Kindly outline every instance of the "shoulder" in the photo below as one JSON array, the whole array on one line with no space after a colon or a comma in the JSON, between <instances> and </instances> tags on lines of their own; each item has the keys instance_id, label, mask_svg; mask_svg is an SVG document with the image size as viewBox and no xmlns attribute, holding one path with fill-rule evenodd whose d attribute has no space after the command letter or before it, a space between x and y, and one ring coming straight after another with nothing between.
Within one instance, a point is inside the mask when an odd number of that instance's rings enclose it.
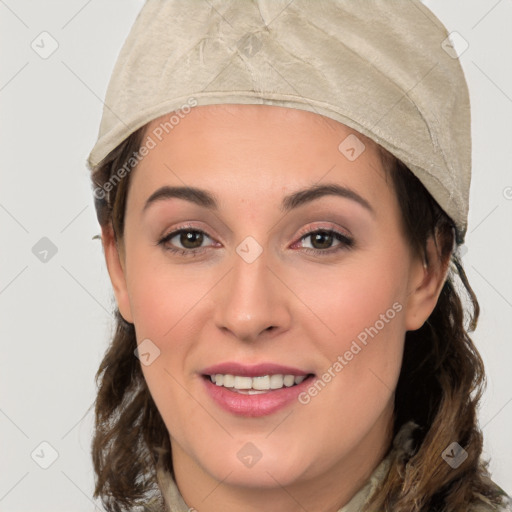
<instances>
[{"instance_id":1,"label":"shoulder","mask_svg":"<svg viewBox=\"0 0 512 512\"><path fill-rule=\"evenodd\" d=\"M165 508L161 500L157 498L153 498L142 506L138 512L165 512Z\"/></svg>"},{"instance_id":2,"label":"shoulder","mask_svg":"<svg viewBox=\"0 0 512 512\"><path fill-rule=\"evenodd\" d=\"M506 502L499 505L493 505L484 503L480 503L470 508L468 512L512 512L512 507L510 502Z\"/></svg>"},{"instance_id":3,"label":"shoulder","mask_svg":"<svg viewBox=\"0 0 512 512\"><path fill-rule=\"evenodd\" d=\"M483 500L473 506L468 512L512 512L512 499L505 491L495 484L500 495L501 501L499 505L494 505L486 500L485 499L485 503Z\"/></svg>"}]
</instances>

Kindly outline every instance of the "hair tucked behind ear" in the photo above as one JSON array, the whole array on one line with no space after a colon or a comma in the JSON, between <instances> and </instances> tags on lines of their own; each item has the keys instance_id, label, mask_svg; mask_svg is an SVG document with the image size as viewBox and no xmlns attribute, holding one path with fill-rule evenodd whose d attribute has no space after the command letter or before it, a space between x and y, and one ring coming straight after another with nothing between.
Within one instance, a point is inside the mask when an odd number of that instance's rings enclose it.
<instances>
[{"instance_id":1,"label":"hair tucked behind ear","mask_svg":"<svg viewBox=\"0 0 512 512\"><path fill-rule=\"evenodd\" d=\"M484 371L482 361L468 333L476 328L479 312L477 299L469 284L457 254L452 254L452 266L433 313L421 328L406 334L404 358L395 398L395 435L408 420L417 424L408 452L397 451L388 474L366 508L366 512L467 512L478 500L499 504L499 491L489 479L485 464L481 461L482 435L477 425L476 412L484 384ZM156 478L156 468L159 463L173 474L169 436L162 419L152 399L142 373L139 360L135 357L136 337L133 325L126 323L117 312L116 327L113 338L97 373L96 426L92 447L93 462L96 475L95 497L100 497L109 512L127 511L152 499L161 504ZM387 176L391 176L402 211L404 235L417 255L424 255L427 241L432 236L436 242L441 260L450 259L454 239L453 224L416 177L400 162L379 147ZM93 172L98 220L103 228L112 230L117 240L122 241L126 199L131 173L118 181L119 170L140 147L144 131L142 127L111 152ZM453 468L442 459L442 452L454 441L467 451L468 457L459 467ZM464 308L455 283L465 292L468 301L467 328ZM115 181L117 185L106 195L102 190Z\"/></svg>"}]
</instances>

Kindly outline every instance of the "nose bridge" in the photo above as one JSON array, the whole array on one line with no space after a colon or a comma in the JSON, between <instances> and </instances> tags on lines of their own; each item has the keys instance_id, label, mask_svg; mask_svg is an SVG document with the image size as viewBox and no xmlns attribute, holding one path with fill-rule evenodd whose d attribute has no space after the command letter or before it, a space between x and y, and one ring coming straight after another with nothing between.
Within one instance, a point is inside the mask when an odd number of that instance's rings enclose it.
<instances>
[{"instance_id":1,"label":"nose bridge","mask_svg":"<svg viewBox=\"0 0 512 512\"><path fill-rule=\"evenodd\" d=\"M275 330L289 326L289 315L284 287L279 282L268 267L270 258L267 250L263 250L255 240L249 237L237 247L233 257L232 271L226 277L220 293L216 299L215 312L215 322L218 328L229 331L238 338L248 341L254 340L270 327Z\"/></svg>"}]
</instances>

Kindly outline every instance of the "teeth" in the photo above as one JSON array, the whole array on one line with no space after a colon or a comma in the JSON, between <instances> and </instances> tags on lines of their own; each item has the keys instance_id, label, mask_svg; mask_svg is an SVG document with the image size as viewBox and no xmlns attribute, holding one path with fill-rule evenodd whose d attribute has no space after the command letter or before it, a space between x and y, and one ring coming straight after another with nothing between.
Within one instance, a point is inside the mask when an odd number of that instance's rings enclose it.
<instances>
[{"instance_id":1,"label":"teeth","mask_svg":"<svg viewBox=\"0 0 512 512\"><path fill-rule=\"evenodd\" d=\"M270 376L269 381L270 389L278 389L282 388L284 383L284 379L282 375L274 375Z\"/></svg>"},{"instance_id":2,"label":"teeth","mask_svg":"<svg viewBox=\"0 0 512 512\"><path fill-rule=\"evenodd\" d=\"M305 380L307 376L296 376L294 380L295 384L299 384L304 380Z\"/></svg>"},{"instance_id":3,"label":"teeth","mask_svg":"<svg viewBox=\"0 0 512 512\"><path fill-rule=\"evenodd\" d=\"M251 389L252 387L252 380L254 380L250 377L235 376L234 379L234 383L233 387L236 389L245 390Z\"/></svg>"},{"instance_id":4,"label":"teeth","mask_svg":"<svg viewBox=\"0 0 512 512\"><path fill-rule=\"evenodd\" d=\"M257 377L252 378L252 389L259 390L267 390L271 389L270 384L270 376L266 375L265 376Z\"/></svg>"},{"instance_id":5,"label":"teeth","mask_svg":"<svg viewBox=\"0 0 512 512\"><path fill-rule=\"evenodd\" d=\"M224 375L221 384L226 387L234 387L235 378L231 375ZM220 375L221 377L223 376L221 375Z\"/></svg>"},{"instance_id":6,"label":"teeth","mask_svg":"<svg viewBox=\"0 0 512 512\"><path fill-rule=\"evenodd\" d=\"M283 381L285 386L290 387L294 385L294 376L292 375L285 375Z\"/></svg>"},{"instance_id":7,"label":"teeth","mask_svg":"<svg viewBox=\"0 0 512 512\"><path fill-rule=\"evenodd\" d=\"M265 391L280 389L284 387L290 387L296 384L300 384L307 376L295 376L290 374L286 375L267 375L254 377L238 376L227 374L216 374L210 376L211 381L216 385L243 391L247 390L247 394L258 394Z\"/></svg>"}]
</instances>

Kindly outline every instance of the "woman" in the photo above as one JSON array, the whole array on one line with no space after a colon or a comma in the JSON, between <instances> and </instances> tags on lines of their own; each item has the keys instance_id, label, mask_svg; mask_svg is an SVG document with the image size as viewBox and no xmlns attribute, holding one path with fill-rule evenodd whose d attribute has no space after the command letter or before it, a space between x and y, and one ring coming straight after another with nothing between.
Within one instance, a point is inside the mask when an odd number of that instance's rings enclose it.
<instances>
[{"instance_id":1,"label":"woman","mask_svg":"<svg viewBox=\"0 0 512 512\"><path fill-rule=\"evenodd\" d=\"M469 511L509 510L505 493L492 482L481 459L482 439L475 414L484 381L483 364L468 334L476 325L479 307L456 253L466 233L471 157L469 98L460 62L446 51L447 30L418 2L293 1L219 1L211 3L148 0L141 11L122 50L109 86L99 137L89 159L105 255L118 306L118 320L113 340L99 369L93 458L97 478L96 494L109 510L217 511ZM465 312L457 289L458 279L469 295L473 309ZM466 331L464 313L473 319Z\"/></svg>"}]
</instances>

